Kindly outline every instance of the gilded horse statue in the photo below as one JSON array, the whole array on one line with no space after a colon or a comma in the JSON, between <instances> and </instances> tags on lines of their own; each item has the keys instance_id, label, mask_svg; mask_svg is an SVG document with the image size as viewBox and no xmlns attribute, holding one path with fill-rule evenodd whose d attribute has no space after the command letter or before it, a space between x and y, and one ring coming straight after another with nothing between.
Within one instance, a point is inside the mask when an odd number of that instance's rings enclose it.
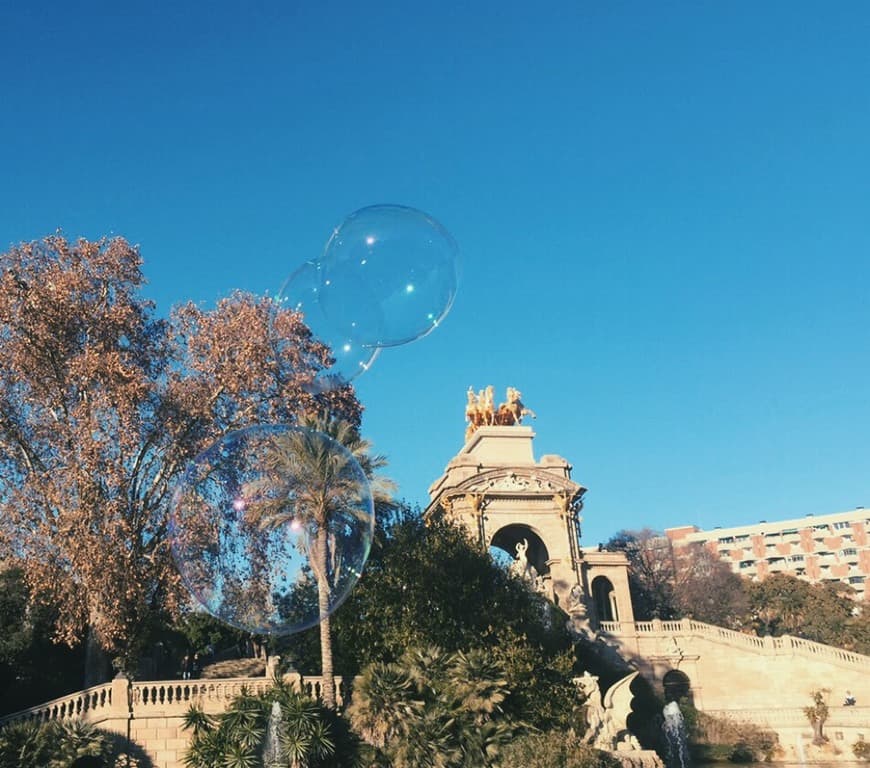
<instances>
[{"instance_id":1,"label":"gilded horse statue","mask_svg":"<svg viewBox=\"0 0 870 768\"><path fill-rule=\"evenodd\" d=\"M468 388L465 414L468 424L465 437L467 441L477 428L484 426L511 426L520 424L524 417L536 418L536 414L522 403L520 391L512 387L507 387L506 402L500 404L497 410L494 406L494 389L491 385L475 394L473 387Z\"/></svg>"}]
</instances>

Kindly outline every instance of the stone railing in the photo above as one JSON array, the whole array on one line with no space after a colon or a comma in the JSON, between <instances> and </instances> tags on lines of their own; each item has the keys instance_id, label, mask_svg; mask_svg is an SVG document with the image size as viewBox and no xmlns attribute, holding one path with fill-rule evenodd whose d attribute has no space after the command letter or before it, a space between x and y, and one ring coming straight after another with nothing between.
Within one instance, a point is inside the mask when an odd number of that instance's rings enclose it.
<instances>
[{"instance_id":1,"label":"stone railing","mask_svg":"<svg viewBox=\"0 0 870 768\"><path fill-rule=\"evenodd\" d=\"M46 722L54 720L65 720L75 718L93 720L101 715L107 715L112 711L113 697L113 682L89 688L50 701L41 705L8 715L0 719L0 726L15 721L29 721Z\"/></svg>"},{"instance_id":2,"label":"stone railing","mask_svg":"<svg viewBox=\"0 0 870 768\"><path fill-rule=\"evenodd\" d=\"M34 720L41 722L79 718L95 724L113 718L181 717L194 704L211 713L223 711L229 702L244 691L255 695L265 692L273 686L272 680L265 677L131 682L120 677L110 683L88 689L0 718L0 726L11 722ZM293 688L318 700L321 698L322 677L305 677L294 673L285 675L283 679ZM341 708L349 699L353 683L351 679L336 677L336 703Z\"/></svg>"},{"instance_id":3,"label":"stone railing","mask_svg":"<svg viewBox=\"0 0 870 768\"><path fill-rule=\"evenodd\" d=\"M753 649L762 652L770 651L790 652L796 655L826 660L841 664L854 665L870 671L870 657L835 647L787 635L779 637L759 637L688 619L677 621L610 622L601 622L600 628L603 633L618 636L691 634L730 645Z\"/></svg>"},{"instance_id":4,"label":"stone railing","mask_svg":"<svg viewBox=\"0 0 870 768\"><path fill-rule=\"evenodd\" d=\"M803 708L780 708L774 709L709 710L704 713L712 716L737 722L747 722L774 729L781 728L810 728ZM870 706L842 706L830 705L829 714L825 724L825 728L870 728Z\"/></svg>"}]
</instances>

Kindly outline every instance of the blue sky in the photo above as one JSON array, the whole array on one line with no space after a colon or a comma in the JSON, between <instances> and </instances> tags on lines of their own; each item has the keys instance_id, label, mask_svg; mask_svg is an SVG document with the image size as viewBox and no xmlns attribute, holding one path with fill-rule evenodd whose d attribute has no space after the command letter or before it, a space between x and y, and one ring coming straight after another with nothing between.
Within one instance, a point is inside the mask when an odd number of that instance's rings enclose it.
<instances>
[{"instance_id":1,"label":"blue sky","mask_svg":"<svg viewBox=\"0 0 870 768\"><path fill-rule=\"evenodd\" d=\"M517 386L536 413L536 452L563 454L575 465L574 478L588 487L583 542L594 545L622 527L696 525L709 527L870 506L868 235L870 192L870 7L863 3L550 3L534 10L530 3L246 3L51 4L0 0L0 246L36 238L60 228L69 236L120 234L141 245L151 295L163 310L185 299L210 303L236 288L273 293L301 262L318 256L333 227L356 208L387 201L422 208L446 224L462 247L462 279L454 308L438 331L414 344L386 351L359 383L367 434L386 455L405 498L425 503L427 488L462 444L467 386Z\"/></svg>"}]
</instances>

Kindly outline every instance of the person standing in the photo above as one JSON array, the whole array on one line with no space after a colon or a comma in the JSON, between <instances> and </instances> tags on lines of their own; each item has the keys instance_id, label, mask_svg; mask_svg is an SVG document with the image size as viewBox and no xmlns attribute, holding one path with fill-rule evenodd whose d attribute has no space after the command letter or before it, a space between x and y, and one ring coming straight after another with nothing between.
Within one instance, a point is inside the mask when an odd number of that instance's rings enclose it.
<instances>
[{"instance_id":1,"label":"person standing","mask_svg":"<svg viewBox=\"0 0 870 768\"><path fill-rule=\"evenodd\" d=\"M182 661L181 669L182 675L182 679L189 680L191 676L191 660L189 655L185 654Z\"/></svg>"}]
</instances>

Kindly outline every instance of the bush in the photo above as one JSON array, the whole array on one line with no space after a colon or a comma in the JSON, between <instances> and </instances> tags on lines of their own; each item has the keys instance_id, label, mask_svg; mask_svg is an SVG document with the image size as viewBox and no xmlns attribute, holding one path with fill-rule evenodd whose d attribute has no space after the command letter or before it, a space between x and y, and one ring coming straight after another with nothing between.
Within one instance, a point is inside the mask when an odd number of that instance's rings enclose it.
<instances>
[{"instance_id":1,"label":"bush","mask_svg":"<svg viewBox=\"0 0 870 768\"><path fill-rule=\"evenodd\" d=\"M852 752L858 760L866 761L870 761L870 742L867 742L862 739L854 744L852 747Z\"/></svg>"},{"instance_id":2,"label":"bush","mask_svg":"<svg viewBox=\"0 0 870 768\"><path fill-rule=\"evenodd\" d=\"M622 763L614 756L586 745L573 731L550 731L545 733L526 734L516 739L503 750L501 761L502 766L523 766L523 768L620 768Z\"/></svg>"},{"instance_id":3,"label":"bush","mask_svg":"<svg viewBox=\"0 0 870 768\"><path fill-rule=\"evenodd\" d=\"M215 766L258 766L262 764L264 748L270 728L274 728L274 761L281 765L304 765L310 768L343 768L358 764L359 743L342 719L307 696L297 692L281 681L277 681L272 689L256 696L244 691L232 701L223 713L214 717L193 706L185 715L184 728L192 732L192 740L184 759L186 768L211 768ZM280 718L273 723L270 719L276 702L280 707Z\"/></svg>"},{"instance_id":4,"label":"bush","mask_svg":"<svg viewBox=\"0 0 870 768\"><path fill-rule=\"evenodd\" d=\"M742 763L763 761L770 762L778 743L776 734L751 723L736 722L723 718L718 718L695 710L693 727L690 732L692 741L691 748L693 757L699 762L727 761L737 763Z\"/></svg>"}]
</instances>

